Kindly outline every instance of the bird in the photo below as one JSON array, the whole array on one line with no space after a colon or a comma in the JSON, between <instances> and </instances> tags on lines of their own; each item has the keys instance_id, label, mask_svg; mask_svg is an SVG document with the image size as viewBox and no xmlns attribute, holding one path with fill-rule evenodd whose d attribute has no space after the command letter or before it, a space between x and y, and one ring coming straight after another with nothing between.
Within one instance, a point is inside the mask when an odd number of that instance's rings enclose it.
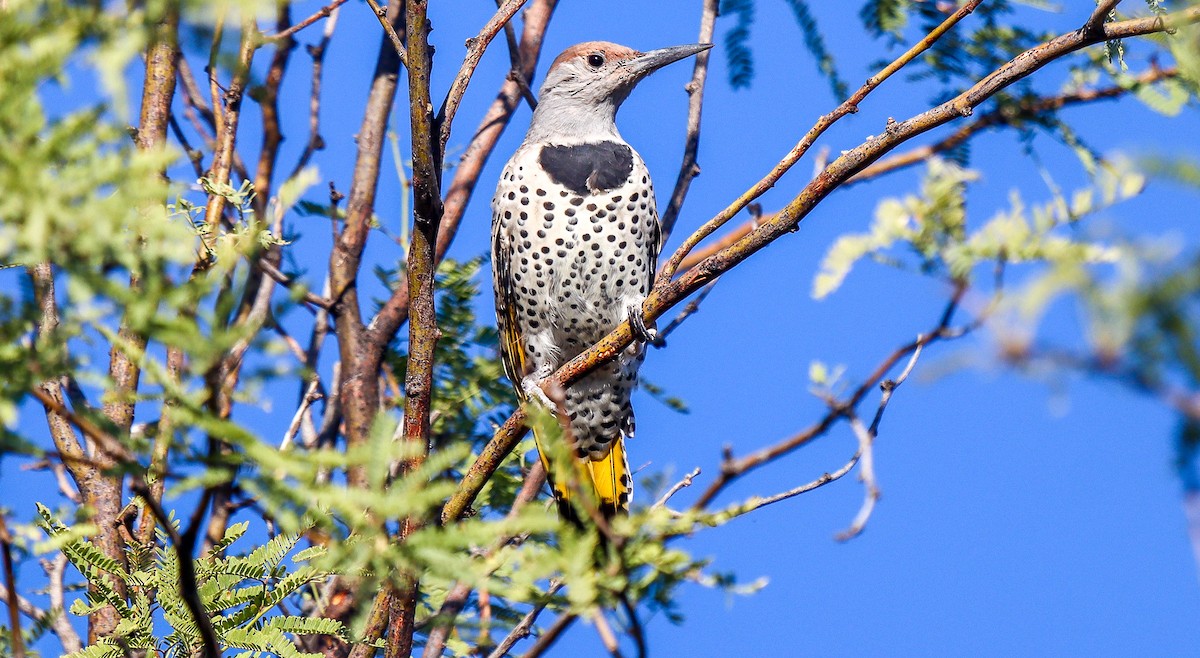
<instances>
[{"instance_id":1,"label":"bird","mask_svg":"<svg viewBox=\"0 0 1200 658\"><path fill-rule=\"evenodd\" d=\"M711 44L691 44L642 52L610 42L594 41L571 45L556 58L547 71L526 136L503 170L492 203L492 269L501 357L506 374L521 402L537 401L553 412L565 413L580 487L590 487L600 512L608 518L628 511L633 489L625 443L636 431L631 399L647 342L656 340L655 328L644 323L642 306L653 284L661 237L651 176L642 158L621 136L614 121L619 107L641 80L660 68L710 48ZM636 340L616 358L578 380L563 393L560 411L537 384L628 319ZM569 478L555 472L547 439L535 430L535 441L561 515L579 524L580 517L572 505Z\"/></svg>"}]
</instances>

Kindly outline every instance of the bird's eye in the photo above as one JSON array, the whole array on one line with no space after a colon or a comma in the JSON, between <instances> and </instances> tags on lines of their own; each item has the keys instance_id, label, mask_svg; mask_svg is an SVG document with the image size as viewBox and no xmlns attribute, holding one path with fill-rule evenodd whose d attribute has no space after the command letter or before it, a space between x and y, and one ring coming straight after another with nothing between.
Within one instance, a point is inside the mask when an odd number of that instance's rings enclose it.
<instances>
[{"instance_id":1,"label":"bird's eye","mask_svg":"<svg viewBox=\"0 0 1200 658\"><path fill-rule=\"evenodd\" d=\"M593 68L598 68L602 66L605 62L603 55L595 53L588 56L587 59L588 64Z\"/></svg>"}]
</instances>

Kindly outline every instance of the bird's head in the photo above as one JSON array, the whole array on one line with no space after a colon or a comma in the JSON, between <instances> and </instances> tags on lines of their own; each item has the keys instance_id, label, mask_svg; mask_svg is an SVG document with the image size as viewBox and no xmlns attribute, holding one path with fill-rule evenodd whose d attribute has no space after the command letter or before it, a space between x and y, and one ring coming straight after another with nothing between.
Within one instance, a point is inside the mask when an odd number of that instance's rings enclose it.
<instances>
[{"instance_id":1,"label":"bird's head","mask_svg":"<svg viewBox=\"0 0 1200 658\"><path fill-rule=\"evenodd\" d=\"M617 110L639 81L663 66L711 48L711 44L693 44L641 52L610 42L594 41L577 44L566 49L551 64L539 93L539 106L534 118L534 127L549 128L547 132L576 133L595 122L595 129L607 128L606 123L611 125Z\"/></svg>"}]
</instances>

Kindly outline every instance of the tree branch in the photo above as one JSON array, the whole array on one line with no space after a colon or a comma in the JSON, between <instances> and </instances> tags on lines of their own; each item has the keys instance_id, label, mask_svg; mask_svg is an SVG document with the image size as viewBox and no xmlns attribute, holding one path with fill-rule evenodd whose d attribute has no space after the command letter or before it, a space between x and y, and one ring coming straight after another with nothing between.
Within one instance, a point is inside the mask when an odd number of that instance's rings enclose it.
<instances>
[{"instance_id":1,"label":"tree branch","mask_svg":"<svg viewBox=\"0 0 1200 658\"><path fill-rule=\"evenodd\" d=\"M544 599L533 607L488 656L491 658L504 658L516 643L530 635L537 619L547 606L552 596L563 586L561 582L555 582L548 591ZM563 631L576 619L576 615L569 613L563 613L550 628L543 632L538 641L530 651L525 654L526 658L539 655L560 636Z\"/></svg>"},{"instance_id":2,"label":"tree branch","mask_svg":"<svg viewBox=\"0 0 1200 658\"><path fill-rule=\"evenodd\" d=\"M310 92L309 135L301 155L289 176L289 180L298 175L306 166L315 152L324 148L325 144L320 134L320 111L324 63L325 56L337 23L339 11L334 7L327 21L320 41L315 45L309 45L306 49L312 60L312 68Z\"/></svg>"},{"instance_id":3,"label":"tree branch","mask_svg":"<svg viewBox=\"0 0 1200 658\"><path fill-rule=\"evenodd\" d=\"M202 643L202 655L206 658L220 658L221 654L218 637L205 609L198 590L193 553L198 535L198 518L194 517L186 533L182 536L175 527L171 519L154 495L144 479L135 476L130 483L131 491L141 497L168 536L177 556L180 593L201 637ZM196 510L201 511L207 508L207 500L203 500Z\"/></svg>"},{"instance_id":4,"label":"tree branch","mask_svg":"<svg viewBox=\"0 0 1200 658\"><path fill-rule=\"evenodd\" d=\"M378 371L386 342L370 338L362 325L357 286L357 279L367 238L377 190L383 143L396 92L401 61L386 37L379 45L374 76L369 93L363 120L357 135L357 153L351 187L347 198L345 228L338 237L330 257L329 269L331 298L335 305L335 323L341 362L340 407L345 417L345 435L348 446L360 446L366 439L379 407ZM389 6L387 18L397 31L406 32L402 2L394 2ZM360 466L349 470L348 480L352 487L365 486L365 473Z\"/></svg>"},{"instance_id":5,"label":"tree branch","mask_svg":"<svg viewBox=\"0 0 1200 658\"><path fill-rule=\"evenodd\" d=\"M387 17L391 10L392 4L396 4L396 2L390 3L387 8L381 7L376 0L366 0L384 31L394 50L395 54L399 61L407 68L408 66L408 54L403 42L403 38L391 21Z\"/></svg>"},{"instance_id":6,"label":"tree branch","mask_svg":"<svg viewBox=\"0 0 1200 658\"><path fill-rule=\"evenodd\" d=\"M413 216L406 271L409 288L409 305L413 313L409 328L408 353L405 381L404 415L402 421L404 441L419 451L402 465L402 472L407 475L420 466L429 447L435 349L439 336L434 297L436 266L434 252L442 210L440 193L442 152L437 139L430 94L433 55L428 40L429 28L427 0L408 0L406 9L408 61L409 116L411 125ZM417 601L420 589L419 573L401 572L397 598L392 601L390 626L385 654L386 658L408 657L412 651ZM423 525L425 519L410 517L401 520L397 541L401 542Z\"/></svg>"},{"instance_id":7,"label":"tree branch","mask_svg":"<svg viewBox=\"0 0 1200 658\"><path fill-rule=\"evenodd\" d=\"M40 613L43 618L45 613L33 607L29 601L22 601L18 593L11 547L11 538L4 516L0 513L0 557L3 563L4 583L1 587L6 587L6 591L0 593L6 601L9 615L9 639L14 658L25 658L24 640L20 620L20 615L23 611L36 618L36 613Z\"/></svg>"},{"instance_id":8,"label":"tree branch","mask_svg":"<svg viewBox=\"0 0 1200 658\"><path fill-rule=\"evenodd\" d=\"M955 332L949 329L953 314L966 290L965 285L958 285L937 325L930 331L920 335L913 341L896 350L883 361L846 399L829 402L829 411L818 421L806 429L785 440L762 448L746 456L735 459L728 451L722 462L719 475L693 505L693 509L700 510L706 508L719 493L734 480L791 452L828 432L837 421L848 417L874 388L882 383L887 374L904 358L919 352L930 343L947 338L962 336L966 331ZM886 400L881 403L877 417L881 416ZM860 445L860 452L851 461L857 460L862 454ZM909 369L905 369L903 377L907 377ZM910 358L910 365L916 362ZM969 327L977 326L978 321Z\"/></svg>"},{"instance_id":9,"label":"tree branch","mask_svg":"<svg viewBox=\"0 0 1200 658\"><path fill-rule=\"evenodd\" d=\"M956 24L972 12L983 0L969 0L920 41L878 73L870 78L851 96L831 112L821 117L792 150L762 179L729 206L687 238L660 270L660 278L669 280L675 275L683 258L701 241L723 225L738 212L773 186L809 149L826 130L842 118L858 111L858 105L883 82L929 48Z\"/></svg>"},{"instance_id":10,"label":"tree branch","mask_svg":"<svg viewBox=\"0 0 1200 658\"><path fill-rule=\"evenodd\" d=\"M439 152L444 153L452 128L452 124L463 96L481 57L494 37L508 22L515 13L524 5L527 0L506 0L476 36L467 41L467 54L445 98L435 121L439 134Z\"/></svg>"},{"instance_id":11,"label":"tree branch","mask_svg":"<svg viewBox=\"0 0 1200 658\"><path fill-rule=\"evenodd\" d=\"M692 79L685 86L689 99L685 146L679 174L668 205L660 217L661 227L661 242L665 244L672 232L693 179L701 173L697 163L701 118L708 67L711 50L705 50L695 55ZM719 0L704 0L697 43L712 43L716 17L719 13Z\"/></svg>"},{"instance_id":12,"label":"tree branch","mask_svg":"<svg viewBox=\"0 0 1200 658\"><path fill-rule=\"evenodd\" d=\"M1169 14L1106 24L1103 34L1087 37L1077 31L1063 35L1022 53L955 98L903 122L892 122L885 132L846 152L809 183L782 211L729 246L708 257L674 281L661 277L643 307L648 322L654 320L720 275L734 267L777 239L792 232L816 205L855 174L897 146L931 129L971 114L974 108L1002 89L1033 73L1049 62L1101 41L1166 31L1200 21L1200 6ZM479 490L526 431L523 411L518 409L500 427L464 476L458 488L442 509L443 522L457 518L469 508ZM543 390L553 383L566 386L615 356L629 345L633 337L627 320L598 342L563 366L542 384ZM893 355L897 360L909 352ZM682 246L676 254L686 253ZM801 437L799 443L809 440Z\"/></svg>"},{"instance_id":13,"label":"tree branch","mask_svg":"<svg viewBox=\"0 0 1200 658\"><path fill-rule=\"evenodd\" d=\"M264 35L264 41L273 42L291 38L299 31L326 17L330 17L331 22L335 21L336 10L348 0L334 0L330 4L321 8L313 14L301 21L291 26L272 35Z\"/></svg>"},{"instance_id":14,"label":"tree branch","mask_svg":"<svg viewBox=\"0 0 1200 658\"><path fill-rule=\"evenodd\" d=\"M438 263L443 259L456 235L467 206L478 184L483 168L520 102L521 92L520 83L510 78L504 82L455 168L454 176L446 191L441 222L439 227L435 256ZM541 52L544 35L558 0L534 0L524 13L524 25L519 49L521 66L520 72L524 80L531 79ZM380 340L391 337L409 319L408 281L402 279L371 323L370 331Z\"/></svg>"},{"instance_id":15,"label":"tree branch","mask_svg":"<svg viewBox=\"0 0 1200 658\"><path fill-rule=\"evenodd\" d=\"M218 106L214 104L218 127L214 155L208 178L216 185L230 185L230 174L235 149L241 106L253 56L257 48L257 27L252 18L243 22L242 36L237 65L227 89L222 96L224 107L217 112ZM226 196L219 194L209 194L205 212L205 221L215 235L227 202ZM215 71L210 73L214 90L216 86Z\"/></svg>"},{"instance_id":16,"label":"tree branch","mask_svg":"<svg viewBox=\"0 0 1200 658\"><path fill-rule=\"evenodd\" d=\"M852 176L844 183L843 187L855 184L922 163L936 155L950 151L990 128L1018 125L1025 120L1033 119L1043 114L1079 104L1119 98L1132 90L1127 86L1115 85L1098 89L1086 89L1054 96L1034 97L1020 100L1014 105L1002 107L981 115L940 141L878 160ZM679 271L687 271L700 262L735 243L767 220L774 218L773 214L763 217L754 217L701 248L690 251L680 264ZM1178 69L1171 67L1166 69L1152 68L1135 77L1136 84L1145 85L1177 77Z\"/></svg>"}]
</instances>

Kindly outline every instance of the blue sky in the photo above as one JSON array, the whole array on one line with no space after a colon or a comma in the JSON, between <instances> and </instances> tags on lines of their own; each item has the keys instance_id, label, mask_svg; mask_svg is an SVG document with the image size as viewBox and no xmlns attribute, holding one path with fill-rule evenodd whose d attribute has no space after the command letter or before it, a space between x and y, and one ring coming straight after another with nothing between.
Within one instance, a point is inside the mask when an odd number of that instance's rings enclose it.
<instances>
[{"instance_id":1,"label":"blue sky","mask_svg":"<svg viewBox=\"0 0 1200 658\"><path fill-rule=\"evenodd\" d=\"M1195 655L1200 649L1200 590L1181 504L1181 486L1171 467L1174 420L1162 406L1111 384L1068 375L1039 382L994 365L985 334L931 349L889 406L876 448L876 469L883 496L864 535L844 544L833 539L857 513L863 489L852 477L696 536L685 545L697 555L712 555L714 569L770 584L755 596L737 597L691 585L681 591L682 626L651 618L646 629L656 655ZM678 476L700 466L699 485L676 498L686 504L716 473L723 444L742 454L788 436L820 417L824 405L807 392L810 361L844 364L855 383L893 350L936 322L946 296L941 283L871 264L857 267L837 294L819 303L809 293L819 261L838 234L864 229L879 198L914 191L919 172L909 171L833 194L804 221L800 231L781 240L722 278L701 309L645 361L644 377L686 401L691 411L681 416L642 393L635 398L639 434L630 447L631 463ZM758 72L751 89L730 90L719 39L730 23L720 20L705 105L700 164L702 168L667 251L764 174L835 101L806 51L786 2L759 0L753 42ZM348 188L363 95L374 63L378 27L364 3L347 3L328 56L321 130L329 149L317 157L322 176ZM696 41L699 2L562 3L551 23L541 65L572 43L603 38L644 50ZM664 206L682 151L689 63L679 63L650 77L623 106L617 125L652 170ZM1064 115L1102 152L1179 154L1200 145L1200 120L1194 108L1169 121L1131 100L1071 110ZM974 165L984 177L969 193L970 218L978 224L1005 206L1013 188L1035 203L1050 194L1012 134L991 133L973 142ZM841 466L856 447L848 428L840 427L821 440L735 483L721 500L783 491ZM1199 212L1197 194L1152 181L1145 195L1103 214L1097 221L1128 233L1188 237ZM935 88L897 77L822 140L835 154L880 131L888 117L905 118L928 107ZM845 79L855 88L871 71L869 64L896 53L860 32L856 4L811 3ZM435 103L456 71L464 43L491 14L492 3L459 1L431 6L436 54ZM529 110L521 108L489 164L450 255L464 259L487 252L491 185L528 124ZM500 40L482 61L457 120L450 150L464 146L509 64ZM303 146L309 75L299 53L284 85L284 120L296 135L284 145L281 162L291 162ZM1040 138L1039 153L1065 190L1087 181L1069 150ZM315 285L324 271L327 245L323 226L308 229L297 253ZM1069 31L1080 24L1093 3L1069 2L1061 13L1020 12L1048 31ZM387 161L375 210L386 227L397 227L399 197L393 164ZM812 172L811 157L760 200L769 212L798 192ZM563 655L601 653L595 633L580 623L562 642ZM276 437L289 420L294 391L288 390L264 419L263 434ZM1077 341L1074 311L1067 305L1051 314L1046 335ZM367 249L371 263L397 259L394 246L375 237ZM1040 89L1053 92L1065 78L1065 67L1052 66L1039 73ZM27 481L5 461L5 488ZM23 426L44 434L44 420L28 413ZM257 144L253 113L249 112L245 144ZM316 41L320 27L302 33L302 43ZM483 295L479 312L490 318L490 296ZM321 3L306 3L293 14L300 18Z\"/></svg>"}]
</instances>

